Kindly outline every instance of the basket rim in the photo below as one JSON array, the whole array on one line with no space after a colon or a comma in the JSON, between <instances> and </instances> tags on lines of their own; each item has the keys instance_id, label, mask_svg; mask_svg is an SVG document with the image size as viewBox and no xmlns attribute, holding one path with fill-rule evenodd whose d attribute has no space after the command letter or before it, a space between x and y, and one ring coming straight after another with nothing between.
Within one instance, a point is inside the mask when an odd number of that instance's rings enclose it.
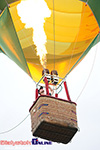
<instances>
[{"instance_id":1,"label":"basket rim","mask_svg":"<svg viewBox=\"0 0 100 150\"><path fill-rule=\"evenodd\" d=\"M77 105L75 102L69 101L64 99L58 98L52 96L46 95L42 95L38 97L33 103L29 110L29 112L30 112L32 108L41 97L49 97L53 99L58 100L65 102L71 103Z\"/></svg>"}]
</instances>

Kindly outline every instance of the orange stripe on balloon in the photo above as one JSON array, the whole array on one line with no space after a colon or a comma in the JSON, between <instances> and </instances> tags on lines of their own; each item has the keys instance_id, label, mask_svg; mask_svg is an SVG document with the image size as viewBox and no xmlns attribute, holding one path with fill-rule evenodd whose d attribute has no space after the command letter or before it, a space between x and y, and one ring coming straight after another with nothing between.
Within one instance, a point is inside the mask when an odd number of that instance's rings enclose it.
<instances>
[{"instance_id":1,"label":"orange stripe on balloon","mask_svg":"<svg viewBox=\"0 0 100 150\"><path fill-rule=\"evenodd\" d=\"M3 38L3 39L8 47L14 55L14 57L15 55L17 59L21 62L21 60L17 53L16 52L13 46L11 45L10 40L8 40L5 38Z\"/></svg>"}]
</instances>

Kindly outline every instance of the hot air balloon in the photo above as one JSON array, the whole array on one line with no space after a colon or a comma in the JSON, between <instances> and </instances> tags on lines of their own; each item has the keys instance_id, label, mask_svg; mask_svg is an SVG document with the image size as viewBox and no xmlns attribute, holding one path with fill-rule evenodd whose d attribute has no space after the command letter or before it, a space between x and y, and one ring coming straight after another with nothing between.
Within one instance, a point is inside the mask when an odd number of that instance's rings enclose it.
<instances>
[{"instance_id":1,"label":"hot air balloon","mask_svg":"<svg viewBox=\"0 0 100 150\"><path fill-rule=\"evenodd\" d=\"M100 28L99 30L100 22L100 16L99 18L100 10L100 0L58 0L45 0L45 3L41 3L43 2L38 0L38 5L42 6L40 8L35 10L34 4L29 8L28 4L24 6L24 10L22 10L22 14L24 14L30 22L33 22L33 28L25 23L25 18L21 20L18 10L18 6L22 0L3 0L0 4L0 51L10 58L22 69L33 79L36 84L36 95L34 104L31 106L30 110L32 126L32 134L39 137L50 140L67 144L73 137L78 130L76 111L76 103L72 102L69 94L67 84L65 80L67 76L82 60L90 50L93 46L99 42L99 38ZM67 96L67 100L58 98L57 90L55 90L55 96L50 96L49 93L48 85L52 85L58 88L54 89L58 89L64 82L65 91ZM36 22L38 19L39 13L40 11L40 16L39 21L42 16L42 9L49 9L51 13L46 16L44 15L43 26L38 26L41 24ZM39 56L39 51L37 55L37 50L43 38L45 41L42 47L46 49L45 55ZM39 96L38 92L38 88L40 84L44 84L46 91L46 95ZM39 39L38 42L34 41L34 36L36 33L35 27L37 28L39 33L38 35ZM43 34L39 32L42 27L44 31ZM37 12L32 13L33 9ZM35 43L39 44L38 47ZM37 25L34 25L35 21ZM19 8L22 9L22 6ZM28 26L28 28L25 27Z\"/></svg>"}]
</instances>

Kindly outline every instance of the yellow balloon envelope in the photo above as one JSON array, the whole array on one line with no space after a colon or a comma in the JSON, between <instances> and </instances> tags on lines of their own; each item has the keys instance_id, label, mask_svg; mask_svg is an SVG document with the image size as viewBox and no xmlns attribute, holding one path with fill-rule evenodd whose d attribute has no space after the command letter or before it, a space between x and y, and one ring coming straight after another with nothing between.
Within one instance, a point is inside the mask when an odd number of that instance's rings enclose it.
<instances>
[{"instance_id":1,"label":"yellow balloon envelope","mask_svg":"<svg viewBox=\"0 0 100 150\"><path fill-rule=\"evenodd\" d=\"M88 53L92 46L99 42L98 38L99 32L99 8L100 4L99 0L95 0L96 2L95 3L91 0L92 1L88 3L78 0L45 0L49 9L51 10L51 16L45 19L44 28L45 33L47 38L46 46L47 52L47 56L46 54L47 59L46 68L50 71L55 70L53 69L57 70L60 77L64 78L85 56ZM25 25L26 24L22 23L21 19L18 14L17 7L17 6L20 2L21 1L13 0L8 0L9 7L6 7L6 5L5 0L2 0L3 2L0 9L2 10L2 12L0 18L0 43L1 51L2 51L14 61L26 72L32 77L35 82L37 82L41 78L43 67L40 62L39 57L36 53L36 46L33 41L33 39L34 29L30 28L25 29ZM97 3L98 5L97 10L96 8L95 10L96 5ZM28 6L25 11L28 12ZM34 20L35 19L30 16L32 20Z\"/></svg>"}]
</instances>

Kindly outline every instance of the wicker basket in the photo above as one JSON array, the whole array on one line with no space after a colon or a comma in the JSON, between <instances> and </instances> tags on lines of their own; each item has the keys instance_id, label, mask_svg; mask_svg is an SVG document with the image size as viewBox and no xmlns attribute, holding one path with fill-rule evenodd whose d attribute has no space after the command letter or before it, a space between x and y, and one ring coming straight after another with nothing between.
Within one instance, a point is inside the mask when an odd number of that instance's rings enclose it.
<instances>
[{"instance_id":1,"label":"wicker basket","mask_svg":"<svg viewBox=\"0 0 100 150\"><path fill-rule=\"evenodd\" d=\"M56 142L67 144L73 137L77 131L78 129L77 122L76 109L76 105L75 103L60 99L54 97L46 96L40 96L31 107L29 111L30 111L31 117L31 121L32 133L34 136L41 137L41 138Z\"/></svg>"}]
</instances>

